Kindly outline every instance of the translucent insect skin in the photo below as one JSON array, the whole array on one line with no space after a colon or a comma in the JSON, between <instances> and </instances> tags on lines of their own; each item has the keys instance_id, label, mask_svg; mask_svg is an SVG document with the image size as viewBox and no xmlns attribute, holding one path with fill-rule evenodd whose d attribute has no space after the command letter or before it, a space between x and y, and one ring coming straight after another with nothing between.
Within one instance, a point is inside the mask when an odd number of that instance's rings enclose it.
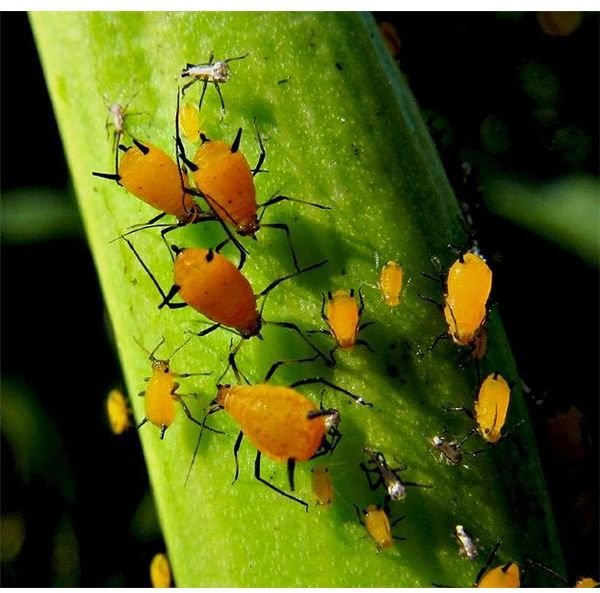
<instances>
[{"instance_id":1,"label":"translucent insect skin","mask_svg":"<svg viewBox=\"0 0 600 593\"><path fill-rule=\"evenodd\" d=\"M231 72L228 62L224 61L216 61L218 62L197 65L189 64L182 70L181 77L190 77L205 81L216 83L224 83L230 80Z\"/></svg>"},{"instance_id":2,"label":"translucent insect skin","mask_svg":"<svg viewBox=\"0 0 600 593\"><path fill-rule=\"evenodd\" d=\"M455 343L464 346L470 345L485 322L487 314L486 307L492 284L492 272L486 262L478 255L468 251L450 267L447 277L443 311L449 329L449 333Z\"/></svg>"},{"instance_id":3,"label":"translucent insect skin","mask_svg":"<svg viewBox=\"0 0 600 593\"><path fill-rule=\"evenodd\" d=\"M403 270L400 265L393 261L388 261L382 268L380 276L380 287L386 304L390 307L397 307L400 303L400 298L403 286Z\"/></svg>"},{"instance_id":4,"label":"translucent insect skin","mask_svg":"<svg viewBox=\"0 0 600 593\"><path fill-rule=\"evenodd\" d=\"M289 459L305 461L313 457L321 445L330 428L326 416L318 415L319 410L311 401L302 394L291 388L266 384L239 386L219 385L216 401L236 422L244 434L257 449L271 459L278 462L285 462Z\"/></svg>"},{"instance_id":5,"label":"translucent insect skin","mask_svg":"<svg viewBox=\"0 0 600 593\"><path fill-rule=\"evenodd\" d=\"M458 542L460 547L459 554L466 556L470 561L475 560L478 556L478 551L476 545L469 534L466 531L462 525L456 525L455 530L455 536Z\"/></svg>"},{"instance_id":6,"label":"translucent insect skin","mask_svg":"<svg viewBox=\"0 0 600 593\"><path fill-rule=\"evenodd\" d=\"M334 496L334 490L330 474L327 466L323 465L318 465L312 468L313 478L313 491L317 505L327 507L331 506Z\"/></svg>"}]
</instances>

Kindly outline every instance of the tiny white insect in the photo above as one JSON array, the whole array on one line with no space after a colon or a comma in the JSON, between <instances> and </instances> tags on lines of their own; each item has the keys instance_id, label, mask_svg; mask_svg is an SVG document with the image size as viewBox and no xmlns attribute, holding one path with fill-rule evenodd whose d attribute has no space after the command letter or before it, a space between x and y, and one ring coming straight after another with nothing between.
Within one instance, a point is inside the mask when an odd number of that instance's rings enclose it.
<instances>
[{"instance_id":1,"label":"tiny white insect","mask_svg":"<svg viewBox=\"0 0 600 593\"><path fill-rule=\"evenodd\" d=\"M213 62L213 53L211 52L209 59L207 63L195 64L187 63L181 74L182 78L189 77L192 79L182 87L181 91L184 96L185 90L197 81L201 81L204 83L199 102L199 111L201 108L206 89L209 83L213 83L221 101L222 110L226 109L219 85L228 81L231 76L231 71L229 66L229 62L246 58L249 54L228 59L220 61Z\"/></svg>"}]
</instances>

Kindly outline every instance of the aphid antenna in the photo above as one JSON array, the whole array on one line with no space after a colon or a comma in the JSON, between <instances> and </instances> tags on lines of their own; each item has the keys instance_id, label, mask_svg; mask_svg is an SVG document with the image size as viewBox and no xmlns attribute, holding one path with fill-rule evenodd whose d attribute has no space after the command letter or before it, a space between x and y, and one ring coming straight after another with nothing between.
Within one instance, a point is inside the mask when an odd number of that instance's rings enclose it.
<instances>
[{"instance_id":1,"label":"aphid antenna","mask_svg":"<svg viewBox=\"0 0 600 593\"><path fill-rule=\"evenodd\" d=\"M567 579L549 567L539 562L529 558L525 558L525 562L530 565L544 570L549 574L553 576L560 581L567 587L570 585Z\"/></svg>"},{"instance_id":2,"label":"aphid antenna","mask_svg":"<svg viewBox=\"0 0 600 593\"><path fill-rule=\"evenodd\" d=\"M205 428L206 428L214 432L225 434L227 434L221 431L216 431L207 425L206 424L206 420L208 416L221 410L221 407L215 404L208 409L204 416L201 424L202 424L196 445L193 453L192 460L188 469L184 484L184 487L187 486L188 481L191 474L197 453L198 452L202 436Z\"/></svg>"}]
</instances>

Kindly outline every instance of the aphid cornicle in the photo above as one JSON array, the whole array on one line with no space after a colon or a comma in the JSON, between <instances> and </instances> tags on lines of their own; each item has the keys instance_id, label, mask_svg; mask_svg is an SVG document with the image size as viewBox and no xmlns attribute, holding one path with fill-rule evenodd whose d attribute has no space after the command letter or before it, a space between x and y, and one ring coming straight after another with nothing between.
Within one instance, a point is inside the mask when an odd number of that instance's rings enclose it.
<instances>
[{"instance_id":1,"label":"aphid cornicle","mask_svg":"<svg viewBox=\"0 0 600 593\"><path fill-rule=\"evenodd\" d=\"M280 494L301 504L308 510L308 503L283 491L262 477L260 471L262 453L274 461L287 464L290 489L294 491L294 471L296 462L302 462L333 451L342 435L336 430L341 418L337 409L319 409L311 400L293 388L302 385L320 383L341 392L362 405L372 405L352 393L335 385L320 377L300 379L288 387L271 385L266 383L250 385L219 385L217 395L206 415L223 410L240 426L240 432L234 446L235 472L234 483L239 475L238 453L244 434L257 450L255 461L255 478ZM197 450L202 434L199 435Z\"/></svg>"},{"instance_id":2,"label":"aphid cornicle","mask_svg":"<svg viewBox=\"0 0 600 593\"><path fill-rule=\"evenodd\" d=\"M335 362L334 353L338 348L347 350L352 348L356 345L362 345L373 351L366 341L358 338L358 333L363 329L375 323L372 321L361 324L360 320L364 307L364 303L361 291L359 290L359 301L355 298L354 288L349 291L339 290L334 293L328 292L327 297L323 294L322 299L321 316L328 326L328 330L310 330L310 333L320 333L331 334L336 343L330 352L331 361Z\"/></svg>"},{"instance_id":3,"label":"aphid cornicle","mask_svg":"<svg viewBox=\"0 0 600 593\"><path fill-rule=\"evenodd\" d=\"M170 588L172 585L172 581L170 564L166 555L158 552L152 559L150 565L150 579L153 588Z\"/></svg>"},{"instance_id":4,"label":"aphid cornicle","mask_svg":"<svg viewBox=\"0 0 600 593\"><path fill-rule=\"evenodd\" d=\"M248 280L230 260L211 249L195 248L179 248L173 244L172 248L176 255L174 263L174 282L168 293L164 291L131 242L124 238L129 247L152 281L163 299L158 308L166 307L173 309L189 306L216 323L197 333L198 336L204 336L222 326L236 331L242 339L229 355L229 366L236 370L235 357L243 341L260 335L261 329L266 324L293 330L328 364L328 358L315 347L303 333L298 326L291 322L266 320L258 309L257 300L265 296L279 284L300 274L317 268L325 264L326 260L274 280L258 294L254 293ZM177 294L183 299L183 303L170 302Z\"/></svg>"},{"instance_id":5,"label":"aphid cornicle","mask_svg":"<svg viewBox=\"0 0 600 593\"><path fill-rule=\"evenodd\" d=\"M400 265L393 261L389 261L381 268L379 283L385 303L390 307L397 307L400 303L400 299L403 287L403 270Z\"/></svg>"},{"instance_id":6,"label":"aphid cornicle","mask_svg":"<svg viewBox=\"0 0 600 593\"><path fill-rule=\"evenodd\" d=\"M121 434L131 426L129 406L123 393L117 389L112 389L109 393L106 401L107 413L112 432L117 435Z\"/></svg>"},{"instance_id":7,"label":"aphid cornicle","mask_svg":"<svg viewBox=\"0 0 600 593\"><path fill-rule=\"evenodd\" d=\"M368 468L363 461L359 465L367 478L368 483L371 490L376 490L379 486L383 485L387 493L385 498L395 501L403 500L406 496L406 486L412 486L426 488L432 488L432 485L427 485L404 481L400 478L399 473L404 470L407 466L401 466L396 468L392 468L388 465L383 453L374 450L369 447L365 447L364 452L367 456L367 462L374 467ZM371 477L372 473L376 476L374 481Z\"/></svg>"},{"instance_id":8,"label":"aphid cornicle","mask_svg":"<svg viewBox=\"0 0 600 593\"><path fill-rule=\"evenodd\" d=\"M357 505L354 505L359 521L365 528L376 544L379 551L392 547L394 540L403 540L406 538L399 536L392 535L392 528L400 521L404 519L404 516L399 517L390 524L389 509L380 507L380 506L370 504L367 508L362 510L362 518L361 512Z\"/></svg>"},{"instance_id":9,"label":"aphid cornicle","mask_svg":"<svg viewBox=\"0 0 600 593\"><path fill-rule=\"evenodd\" d=\"M465 413L474 420L475 426L470 434L477 431L487 443L493 444L500 440L507 417L510 400L511 387L508 383L499 373L495 372L489 375L481 384L474 406L473 412L464 407L443 407L447 411L457 411Z\"/></svg>"},{"instance_id":10,"label":"aphid cornicle","mask_svg":"<svg viewBox=\"0 0 600 593\"><path fill-rule=\"evenodd\" d=\"M223 111L225 110L225 106L220 87L219 85L228 81L231 76L231 70L228 64L232 61L245 59L249 54L219 61L213 62L213 53L211 52L209 59L207 63L195 64L187 63L181 74L182 79L188 77L192 79L182 87L182 95L192 85L197 82L203 82L203 88L200 96L198 108L200 111L208 83L213 84L219 96Z\"/></svg>"},{"instance_id":11,"label":"aphid cornicle","mask_svg":"<svg viewBox=\"0 0 600 593\"><path fill-rule=\"evenodd\" d=\"M184 145L181 140L177 122L176 133L176 142L179 156L191 172L195 184L200 196L204 199L216 218L226 225L232 226L238 235L254 237L260 228L272 228L284 231L296 270L300 270L288 225L284 223L263 223L261 219L267 207L285 201L294 202L327 210L331 208L319 204L283 195L277 195L262 203L257 205L254 177L260 171L266 157L266 152L257 127L257 138L260 149L260 154L255 167L251 169L245 156L240 150L242 128L239 128L232 145L220 140L211 140L201 133L202 144L198 148L192 161L187 158ZM177 115L180 109L180 97L178 92L177 101ZM240 245L236 242L236 247L240 250Z\"/></svg>"}]
</instances>

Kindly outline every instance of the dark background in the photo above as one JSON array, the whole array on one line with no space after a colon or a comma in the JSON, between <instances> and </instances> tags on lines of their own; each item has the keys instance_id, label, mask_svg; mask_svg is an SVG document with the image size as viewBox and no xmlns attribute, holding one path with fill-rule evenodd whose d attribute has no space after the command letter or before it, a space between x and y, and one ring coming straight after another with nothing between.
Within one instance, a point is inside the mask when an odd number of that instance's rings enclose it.
<instances>
[{"instance_id":1,"label":"dark background","mask_svg":"<svg viewBox=\"0 0 600 593\"><path fill-rule=\"evenodd\" d=\"M94 268L80 224L56 127L26 14L4 12L1 17L2 134L1 155L2 209L2 449L1 550L2 586L147 586L149 559L163 548L136 431L115 438L109 431L104 410L105 394L121 380ZM530 405L571 581L582 575L598 577L598 359L598 270L573 254L486 211L480 189L492 176L547 181L578 173L598 176L598 50L599 14L584 13L580 27L568 37L552 37L543 32L534 13L378 13L375 18L394 23L400 43L395 55L422 109L458 198L471 207L481 248L494 266L494 300L498 302L522 378L532 390ZM37 214L45 217L45 206L54 208L60 229L50 227L33 239L7 231L15 205L13 189L34 187L28 192L42 204ZM528 89L549 79L560 86L553 122L539 120ZM543 549L530 554L543 563ZM464 163L469 162L472 172L465 180Z\"/></svg>"}]
</instances>

